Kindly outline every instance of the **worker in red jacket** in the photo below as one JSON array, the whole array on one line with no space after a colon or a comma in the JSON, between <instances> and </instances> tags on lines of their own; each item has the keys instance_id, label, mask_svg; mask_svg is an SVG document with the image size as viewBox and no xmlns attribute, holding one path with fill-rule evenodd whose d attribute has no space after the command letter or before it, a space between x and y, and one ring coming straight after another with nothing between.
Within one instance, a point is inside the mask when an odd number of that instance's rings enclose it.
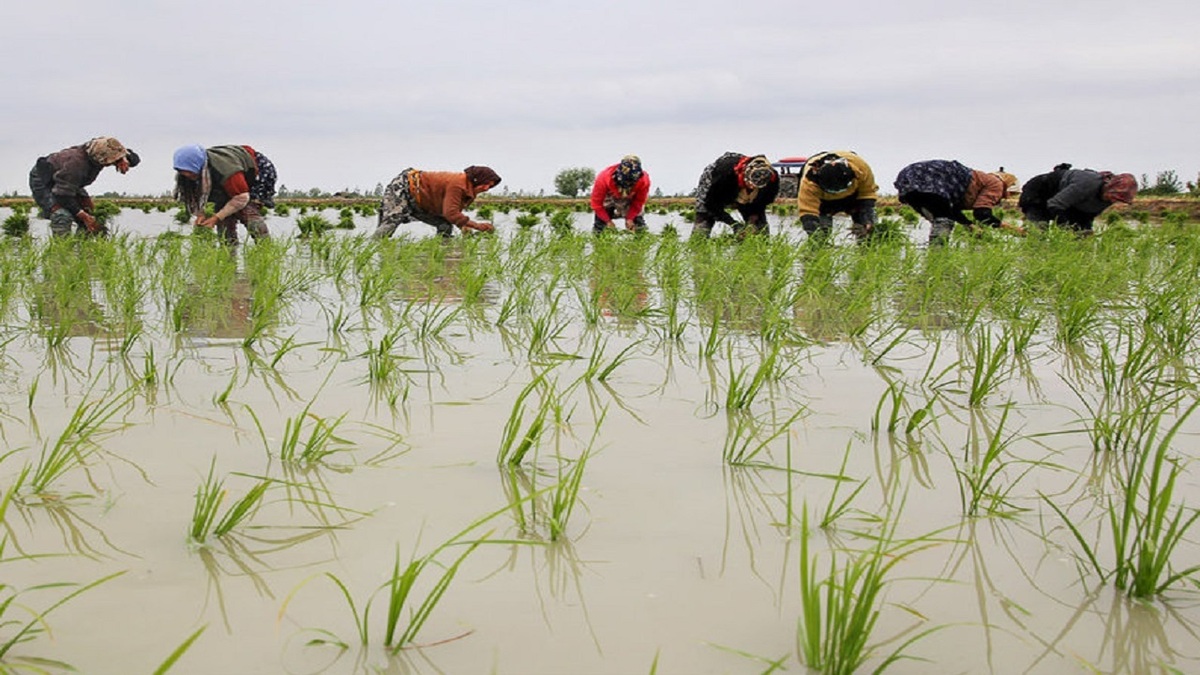
<instances>
[{"instance_id":1,"label":"worker in red jacket","mask_svg":"<svg viewBox=\"0 0 1200 675\"><path fill-rule=\"evenodd\" d=\"M603 169L596 177L591 196L591 207L595 215L593 227L595 233L600 233L609 228L615 228L615 220L622 217L625 221L625 228L630 231L645 232L646 226L642 212L649 194L651 182L649 175L643 170L640 159L635 155L626 155L619 163Z\"/></svg>"}]
</instances>

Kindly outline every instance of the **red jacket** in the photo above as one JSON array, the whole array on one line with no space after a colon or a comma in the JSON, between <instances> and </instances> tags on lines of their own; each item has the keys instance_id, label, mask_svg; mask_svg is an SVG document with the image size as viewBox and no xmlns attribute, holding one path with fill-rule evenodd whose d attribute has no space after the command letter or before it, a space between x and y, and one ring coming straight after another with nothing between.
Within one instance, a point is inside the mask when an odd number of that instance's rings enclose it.
<instances>
[{"instance_id":1,"label":"red jacket","mask_svg":"<svg viewBox=\"0 0 1200 675\"><path fill-rule=\"evenodd\" d=\"M614 164L602 170L597 176L591 196L591 208L604 222L611 222L612 218L605 208L604 203L606 197L610 197L615 200L628 202L628 207L624 217L630 220L640 215L648 198L651 179L645 171L630 191L624 192L613 182L613 176L618 165Z\"/></svg>"}]
</instances>

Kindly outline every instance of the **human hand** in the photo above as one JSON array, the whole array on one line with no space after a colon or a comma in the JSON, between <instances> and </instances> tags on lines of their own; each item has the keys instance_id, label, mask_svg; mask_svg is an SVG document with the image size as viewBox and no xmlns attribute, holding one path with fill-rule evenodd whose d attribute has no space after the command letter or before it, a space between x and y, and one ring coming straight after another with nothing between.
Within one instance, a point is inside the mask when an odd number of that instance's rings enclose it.
<instances>
[{"instance_id":1,"label":"human hand","mask_svg":"<svg viewBox=\"0 0 1200 675\"><path fill-rule=\"evenodd\" d=\"M1026 236L1027 232L1023 227L1013 224L1002 223L1001 223L996 226L997 228L1011 233L1017 236Z\"/></svg>"},{"instance_id":2,"label":"human hand","mask_svg":"<svg viewBox=\"0 0 1200 675\"><path fill-rule=\"evenodd\" d=\"M91 214L81 210L76 215L77 219L82 223L83 223L88 231L94 233L98 231L101 227L96 220Z\"/></svg>"},{"instance_id":3,"label":"human hand","mask_svg":"<svg viewBox=\"0 0 1200 675\"><path fill-rule=\"evenodd\" d=\"M213 216L198 215L196 219L195 224L197 227L214 228L217 223L217 218Z\"/></svg>"},{"instance_id":4,"label":"human hand","mask_svg":"<svg viewBox=\"0 0 1200 675\"><path fill-rule=\"evenodd\" d=\"M494 232L494 227L492 223L488 222L480 222L476 223L474 229L480 232Z\"/></svg>"}]
</instances>

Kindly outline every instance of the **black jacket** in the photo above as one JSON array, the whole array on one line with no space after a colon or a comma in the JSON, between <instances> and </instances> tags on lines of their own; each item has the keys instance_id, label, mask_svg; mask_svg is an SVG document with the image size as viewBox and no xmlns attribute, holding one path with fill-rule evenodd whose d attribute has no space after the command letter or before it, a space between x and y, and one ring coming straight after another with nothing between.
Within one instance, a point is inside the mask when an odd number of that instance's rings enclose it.
<instances>
[{"instance_id":1,"label":"black jacket","mask_svg":"<svg viewBox=\"0 0 1200 675\"><path fill-rule=\"evenodd\" d=\"M731 152L727 152L706 168L696 195L697 199L697 211L711 216L717 221L729 224L735 222L726 210L735 205L742 215L756 214L764 218L767 206L774 202L778 194L779 188L778 175L766 186L760 189L754 200L746 204L736 204L740 187L735 167L747 155Z\"/></svg>"},{"instance_id":2,"label":"black jacket","mask_svg":"<svg viewBox=\"0 0 1200 675\"><path fill-rule=\"evenodd\" d=\"M50 190L53 205L60 207L73 214L79 212L90 198L85 187L93 183L104 167L90 158L84 145L76 145L38 159L34 169L46 187Z\"/></svg>"}]
</instances>

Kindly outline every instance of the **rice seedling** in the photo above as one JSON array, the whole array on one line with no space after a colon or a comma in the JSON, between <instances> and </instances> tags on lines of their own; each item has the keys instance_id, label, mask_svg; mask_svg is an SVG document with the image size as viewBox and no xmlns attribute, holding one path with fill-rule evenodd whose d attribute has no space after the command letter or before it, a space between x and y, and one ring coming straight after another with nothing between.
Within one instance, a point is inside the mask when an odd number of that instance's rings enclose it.
<instances>
[{"instance_id":1,"label":"rice seedling","mask_svg":"<svg viewBox=\"0 0 1200 675\"><path fill-rule=\"evenodd\" d=\"M834 478L834 487L827 502L818 527L823 530L829 529L845 516L854 511L852 504L857 497L869 484L865 481L858 481L847 477L846 470L852 445L848 443L837 475ZM842 482L857 482L858 484L850 493L839 500Z\"/></svg>"},{"instance_id":2,"label":"rice seedling","mask_svg":"<svg viewBox=\"0 0 1200 675\"><path fill-rule=\"evenodd\" d=\"M416 324L414 332L417 340L424 342L438 339L446 328L453 322L462 311L460 305L435 302L431 300L423 305L420 322Z\"/></svg>"},{"instance_id":3,"label":"rice seedling","mask_svg":"<svg viewBox=\"0 0 1200 675\"><path fill-rule=\"evenodd\" d=\"M312 466L325 463L328 459L340 453L347 452L354 447L354 443L337 435L338 429L346 419L348 412L334 418L316 416L311 410L334 371L330 371L317 393L296 416L285 419L283 433L279 442L278 457L283 463L304 466ZM246 405L246 410L250 415L258 431L268 457L272 456L271 444L259 418L252 408ZM305 434L306 421L310 420L311 424Z\"/></svg>"},{"instance_id":4,"label":"rice seedling","mask_svg":"<svg viewBox=\"0 0 1200 675\"><path fill-rule=\"evenodd\" d=\"M1124 456L1124 465L1116 496L1106 497L1104 519L1111 542L1111 563L1101 562L1099 543L1092 544L1084 535L1080 524L1070 519L1066 512L1045 495L1041 497L1065 522L1091 568L1103 581L1109 581L1134 598L1148 598L1162 594L1179 581L1194 580L1200 564L1177 569L1171 560L1200 516L1200 510L1175 503L1177 485L1183 470L1171 453L1171 445L1183 425L1200 404L1197 400L1190 405L1163 431L1165 410L1145 411L1139 447Z\"/></svg>"},{"instance_id":5,"label":"rice seedling","mask_svg":"<svg viewBox=\"0 0 1200 675\"><path fill-rule=\"evenodd\" d=\"M11 237L18 237L28 235L30 220L27 212L14 212L5 218L0 228L7 235Z\"/></svg>"},{"instance_id":6,"label":"rice seedling","mask_svg":"<svg viewBox=\"0 0 1200 675\"><path fill-rule=\"evenodd\" d=\"M797 652L808 667L821 673L846 674L857 672L878 651L871 639L880 615L889 574L896 565L915 553L933 545L932 534L913 540L897 540L896 535L896 514L891 512L884 516L882 530L868 549L854 553L849 560L841 561L831 552L827 576L819 580L816 554L810 554L809 542L811 534L807 504L801 522L800 581L801 613L797 627ZM882 672L906 656L903 651L939 628L935 627L917 633L905 640L882 660L873 672Z\"/></svg>"},{"instance_id":7,"label":"rice seedling","mask_svg":"<svg viewBox=\"0 0 1200 675\"><path fill-rule=\"evenodd\" d=\"M1028 510L1013 503L1010 496L1020 479L1038 464L1033 462L1021 462L1005 458L1008 448L1016 439L1016 434L1005 436L1005 429L1012 407L1011 403L1004 406L1002 415L993 430L980 429L980 425L972 425L967 451L974 449L974 457L964 457L962 466L955 462L955 472L958 479L960 502L965 516L972 518L982 515L1005 518L1012 518ZM1006 482L1008 468L1015 463L1026 463L1027 467L1016 478ZM986 442L981 452L978 446L981 434Z\"/></svg>"},{"instance_id":8,"label":"rice seedling","mask_svg":"<svg viewBox=\"0 0 1200 675\"><path fill-rule=\"evenodd\" d=\"M301 237L313 237L321 235L333 228L333 224L329 220L319 213L311 213L311 214L300 216L296 221L296 225Z\"/></svg>"},{"instance_id":9,"label":"rice seedling","mask_svg":"<svg viewBox=\"0 0 1200 675\"><path fill-rule=\"evenodd\" d=\"M1011 367L1008 363L1010 336L1006 331L996 338L990 330L983 330L976 333L973 344L971 366L971 379L967 392L968 405L973 408L979 407L987 397L995 393L1006 380L1011 372Z\"/></svg>"},{"instance_id":10,"label":"rice seedling","mask_svg":"<svg viewBox=\"0 0 1200 675\"><path fill-rule=\"evenodd\" d=\"M51 658L10 654L18 645L22 645L50 632L47 616L85 593L126 573L121 571L103 577L81 586L73 583L55 582L38 585L30 588L19 590L5 584L0 584L0 625L14 632L0 643L0 668L14 672L47 672L46 667L67 671L76 670L70 664ZM34 609L23 603L15 604L20 596L30 592L74 589L43 609ZM33 616L25 620L16 618L6 619L5 614L19 606Z\"/></svg>"},{"instance_id":11,"label":"rice seedling","mask_svg":"<svg viewBox=\"0 0 1200 675\"><path fill-rule=\"evenodd\" d=\"M871 426L872 431L877 432L884 429L889 434L898 432L903 415L910 409L906 395L907 385L902 382L891 382L877 403ZM909 414L903 430L905 435L912 435L933 420L932 414L932 408L937 399L936 395L927 401L925 405L913 411ZM885 404L890 404L890 411L885 422L881 419Z\"/></svg>"},{"instance_id":12,"label":"rice seedling","mask_svg":"<svg viewBox=\"0 0 1200 675\"><path fill-rule=\"evenodd\" d=\"M588 360L584 373L580 377L581 382L594 380L604 382L618 368L632 359L631 353L642 344L641 340L632 342L610 359L604 358L608 342L607 338L602 339L598 338L593 342L593 348Z\"/></svg>"},{"instance_id":13,"label":"rice seedling","mask_svg":"<svg viewBox=\"0 0 1200 675\"><path fill-rule=\"evenodd\" d=\"M196 641L207 629L207 624L196 630L179 645L172 652L153 672L153 675L165 675L180 660Z\"/></svg>"},{"instance_id":14,"label":"rice seedling","mask_svg":"<svg viewBox=\"0 0 1200 675\"><path fill-rule=\"evenodd\" d=\"M315 578L326 579L334 584L350 612L361 645L365 646L371 643L371 610L381 593L385 602L382 644L390 654L395 654L413 643L453 582L463 562L481 545L489 542L490 532L471 540L466 539L467 535L491 519L507 510L508 506L478 519L419 558L415 553L403 565L398 545L391 570L386 580L369 595L359 611L359 606L347 585L337 576L328 572L305 581L290 592L279 612L282 616L301 588ZM349 644L330 631L320 630L318 638L308 641L310 645L332 644L345 649ZM422 597L417 595L418 584L432 566L444 570ZM465 547L463 551L451 560L443 561L443 554L455 547ZM528 543L497 541L493 543Z\"/></svg>"},{"instance_id":15,"label":"rice seedling","mask_svg":"<svg viewBox=\"0 0 1200 675\"><path fill-rule=\"evenodd\" d=\"M1143 328L1145 334L1167 358L1182 360L1192 354L1197 347L1200 330L1200 299L1187 281L1182 280L1178 283L1169 283L1160 289L1147 289L1143 302L1145 309ZM1195 273L1194 268L1184 277L1191 278Z\"/></svg>"},{"instance_id":16,"label":"rice seedling","mask_svg":"<svg viewBox=\"0 0 1200 675\"><path fill-rule=\"evenodd\" d=\"M558 481L550 491L550 509L548 520L551 541L557 541L564 536L572 514L579 501L579 494L582 482L582 477L587 463L591 456L590 451L586 451L571 463L569 468L564 472L561 467L561 457Z\"/></svg>"},{"instance_id":17,"label":"rice seedling","mask_svg":"<svg viewBox=\"0 0 1200 675\"><path fill-rule=\"evenodd\" d=\"M552 211L548 219L549 226L556 232L562 234L570 234L573 230L573 212L566 209L557 209Z\"/></svg>"},{"instance_id":18,"label":"rice seedling","mask_svg":"<svg viewBox=\"0 0 1200 675\"><path fill-rule=\"evenodd\" d=\"M771 466L755 459L777 439L789 432L792 424L807 411L803 407L795 412L782 423L774 428L769 435L759 441L761 424L754 418L744 414L727 414L728 427L722 454L724 461L731 466L752 466L767 467Z\"/></svg>"},{"instance_id":19,"label":"rice seedling","mask_svg":"<svg viewBox=\"0 0 1200 675\"><path fill-rule=\"evenodd\" d=\"M1151 342L1138 339L1131 329L1120 329L1112 341L1100 342L1098 368L1100 391L1097 399L1087 395L1079 384L1067 382L1084 406L1089 416L1087 431L1094 450L1118 453L1122 457L1143 447L1148 429L1145 423L1153 411L1175 406L1189 386L1166 372L1166 365L1159 360Z\"/></svg>"},{"instance_id":20,"label":"rice seedling","mask_svg":"<svg viewBox=\"0 0 1200 675\"><path fill-rule=\"evenodd\" d=\"M108 223L117 215L121 212L121 207L113 201L104 199L100 199L95 201L92 212L97 224L103 227L107 227Z\"/></svg>"},{"instance_id":21,"label":"rice seedling","mask_svg":"<svg viewBox=\"0 0 1200 675\"><path fill-rule=\"evenodd\" d=\"M595 424L595 430L587 448L579 457L569 462L558 456L558 472L557 481L550 493L549 529L551 541L558 541L563 537L572 515L579 502L583 474L592 455L600 430L607 415L607 407L600 412ZM564 471L564 461L570 467Z\"/></svg>"},{"instance_id":22,"label":"rice seedling","mask_svg":"<svg viewBox=\"0 0 1200 675\"><path fill-rule=\"evenodd\" d=\"M751 372L749 366L735 371L733 364L732 348L728 349L729 368L725 404L726 410L733 412L747 410L755 400L769 381L776 377L775 366L781 347L776 343L768 353Z\"/></svg>"},{"instance_id":23,"label":"rice seedling","mask_svg":"<svg viewBox=\"0 0 1200 675\"><path fill-rule=\"evenodd\" d=\"M552 393L548 392L547 369L539 374L521 390L514 402L508 419L502 432L500 445L497 456L497 464L515 466L521 464L529 452L537 447L546 429L546 421L553 409L554 403ZM540 392L541 400L528 425L524 425L528 399L536 391Z\"/></svg>"},{"instance_id":24,"label":"rice seedling","mask_svg":"<svg viewBox=\"0 0 1200 675\"><path fill-rule=\"evenodd\" d=\"M128 389L107 399L85 399L78 405L62 431L52 444L47 443L43 448L36 463L31 466L28 476L23 476L19 482L28 493L40 497L50 494L52 485L74 468L84 466L92 455L99 450L98 440L129 425L124 423L112 424L114 418L127 411L133 397L133 389Z\"/></svg>"},{"instance_id":25,"label":"rice seedling","mask_svg":"<svg viewBox=\"0 0 1200 675\"><path fill-rule=\"evenodd\" d=\"M367 377L368 382L375 384L383 384L392 383L401 371L400 364L410 358L395 354L396 347L401 337L402 328L398 327L381 336L378 342L368 341L368 350L359 356L366 356L368 360Z\"/></svg>"},{"instance_id":26,"label":"rice seedling","mask_svg":"<svg viewBox=\"0 0 1200 675\"><path fill-rule=\"evenodd\" d=\"M228 493L224 485L224 479L215 478L215 469L216 457L211 462L208 474L204 481L198 486L194 496L194 506L188 534L191 541L199 545L204 545L213 537L223 537L251 517L261 505L264 496L271 483L269 479L260 479L240 498L234 502L218 517L221 505Z\"/></svg>"},{"instance_id":27,"label":"rice seedling","mask_svg":"<svg viewBox=\"0 0 1200 675\"><path fill-rule=\"evenodd\" d=\"M562 295L558 293L551 298L545 311L532 318L529 323L527 355L531 358L544 354L558 340L569 325L569 321L564 318L559 310L559 305Z\"/></svg>"}]
</instances>

